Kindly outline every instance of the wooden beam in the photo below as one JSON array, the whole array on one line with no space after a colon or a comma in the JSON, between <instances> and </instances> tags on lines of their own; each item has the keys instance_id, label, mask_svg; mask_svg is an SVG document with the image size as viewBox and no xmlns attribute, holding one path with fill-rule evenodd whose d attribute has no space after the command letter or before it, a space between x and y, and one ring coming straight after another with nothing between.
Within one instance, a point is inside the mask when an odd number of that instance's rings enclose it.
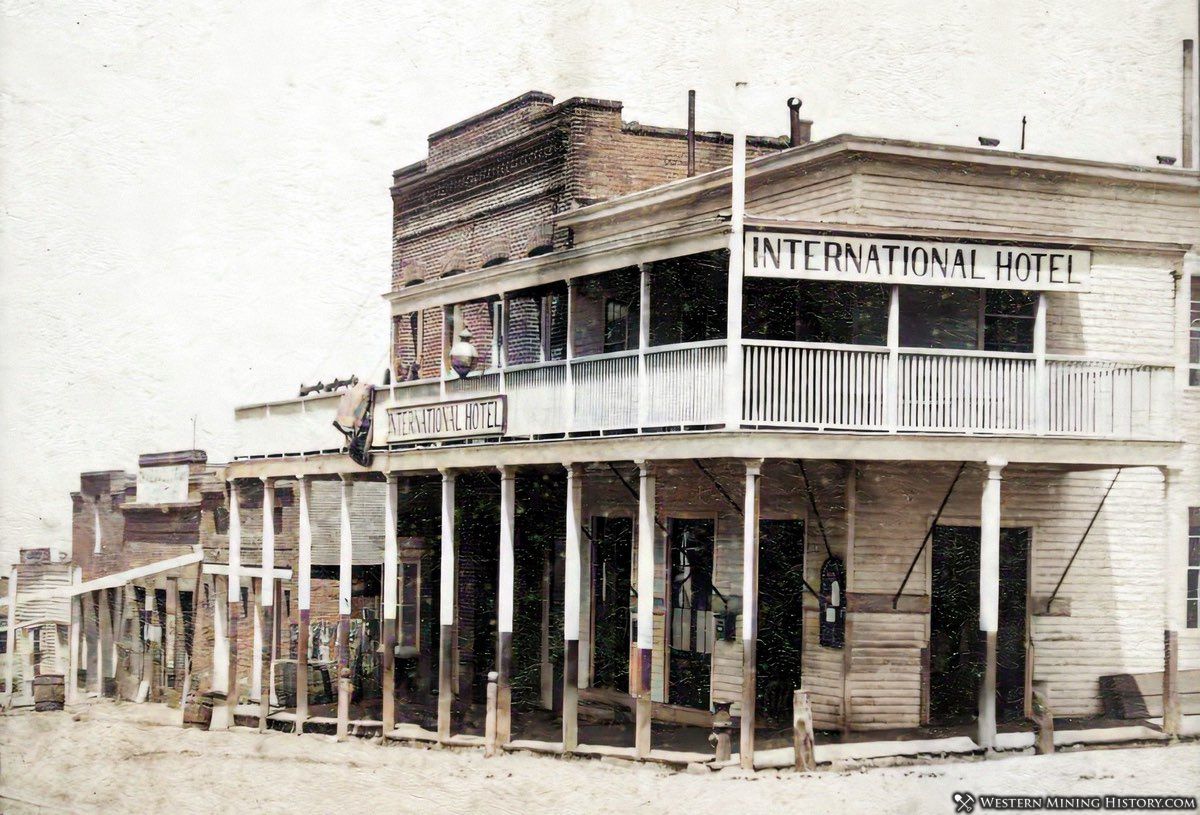
<instances>
[{"instance_id":1,"label":"wooden beam","mask_svg":"<svg viewBox=\"0 0 1200 815\"><path fill-rule=\"evenodd\" d=\"M311 557L312 531L309 513L311 480L303 475L297 482L298 494L298 559L299 563L298 588L298 614L299 618L297 644L296 691L296 716L295 733L301 734L308 716L308 663L311 591Z\"/></svg>"},{"instance_id":2,"label":"wooden beam","mask_svg":"<svg viewBox=\"0 0 1200 815\"><path fill-rule=\"evenodd\" d=\"M650 753L652 733L651 686L654 615L654 561L656 506L656 478L651 461L637 461L639 469L637 563L637 675L635 729L635 754L640 758L648 758Z\"/></svg>"},{"instance_id":3,"label":"wooden beam","mask_svg":"<svg viewBox=\"0 0 1200 815\"><path fill-rule=\"evenodd\" d=\"M439 659L439 700L437 722L438 739L444 743L450 739L454 696L453 681L454 627L456 599L454 595L456 562L455 520L454 516L456 475L452 470L442 470L441 518L440 624Z\"/></svg>"},{"instance_id":4,"label":"wooden beam","mask_svg":"<svg viewBox=\"0 0 1200 815\"><path fill-rule=\"evenodd\" d=\"M579 650L580 620L582 510L582 489L583 467L577 464L567 464L566 534L564 584L564 653L562 727L563 753L572 753L578 745Z\"/></svg>"},{"instance_id":5,"label":"wooden beam","mask_svg":"<svg viewBox=\"0 0 1200 815\"><path fill-rule=\"evenodd\" d=\"M515 467L500 467L500 521L498 599L497 715L496 738L501 747L511 740L511 685L512 643L514 616L515 560L514 552L515 532Z\"/></svg>"},{"instance_id":6,"label":"wooden beam","mask_svg":"<svg viewBox=\"0 0 1200 815\"><path fill-rule=\"evenodd\" d=\"M996 647L999 612L1001 495L1002 471L1007 462L1000 459L988 459L987 474L982 490L981 507L979 602L979 628L983 636L984 656L984 673L978 699L978 745L989 751L995 748L996 725Z\"/></svg>"}]
</instances>

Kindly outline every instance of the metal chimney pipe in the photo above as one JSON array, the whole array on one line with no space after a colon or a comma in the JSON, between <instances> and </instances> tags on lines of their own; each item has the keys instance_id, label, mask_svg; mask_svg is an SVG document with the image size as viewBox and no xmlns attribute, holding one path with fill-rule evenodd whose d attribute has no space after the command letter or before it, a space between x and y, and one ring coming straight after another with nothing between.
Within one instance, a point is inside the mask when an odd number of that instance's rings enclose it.
<instances>
[{"instance_id":1,"label":"metal chimney pipe","mask_svg":"<svg viewBox=\"0 0 1200 815\"><path fill-rule=\"evenodd\" d=\"M696 90L688 90L688 114L687 137L687 176L690 177L694 176L696 172L696 149L695 108Z\"/></svg>"},{"instance_id":2,"label":"metal chimney pipe","mask_svg":"<svg viewBox=\"0 0 1200 815\"><path fill-rule=\"evenodd\" d=\"M794 147L807 143L811 141L811 121L800 119L799 113L803 103L799 97L792 97L787 100L789 111L790 132L789 146Z\"/></svg>"}]
</instances>

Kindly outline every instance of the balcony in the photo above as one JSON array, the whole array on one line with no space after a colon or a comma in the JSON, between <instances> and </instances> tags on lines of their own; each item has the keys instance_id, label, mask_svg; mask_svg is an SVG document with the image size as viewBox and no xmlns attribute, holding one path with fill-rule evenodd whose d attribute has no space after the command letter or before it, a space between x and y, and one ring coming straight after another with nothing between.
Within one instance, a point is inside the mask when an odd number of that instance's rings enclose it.
<instances>
[{"instance_id":1,"label":"balcony","mask_svg":"<svg viewBox=\"0 0 1200 815\"><path fill-rule=\"evenodd\" d=\"M773 341L745 341L739 345L743 360L739 429L788 429L800 432L842 432L1096 438L1115 440L1163 440L1171 436L1173 371L1172 367L1076 357L990 352ZM718 340L652 347L567 360L512 366L459 378L396 384L377 392L374 445L388 445L388 412L392 409L501 395L506 398L507 428L485 440L542 438L569 435L681 432L726 426L727 342ZM239 408L240 453L256 456L330 452L340 449L340 436L331 428L339 395L333 394Z\"/></svg>"}]
</instances>

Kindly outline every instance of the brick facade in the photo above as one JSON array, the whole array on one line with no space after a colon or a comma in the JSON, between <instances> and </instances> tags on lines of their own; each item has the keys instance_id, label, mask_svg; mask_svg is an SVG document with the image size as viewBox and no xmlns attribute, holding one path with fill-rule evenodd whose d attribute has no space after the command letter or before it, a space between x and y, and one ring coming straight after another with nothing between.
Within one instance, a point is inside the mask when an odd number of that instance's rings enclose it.
<instances>
[{"instance_id":1,"label":"brick facade","mask_svg":"<svg viewBox=\"0 0 1200 815\"><path fill-rule=\"evenodd\" d=\"M623 122L621 102L573 97L556 105L547 93L530 92L429 136L429 159L398 170L393 174L393 291L451 274L470 274L484 267L570 245L567 229L553 227L552 219L558 213L681 178L687 175L687 131ZM420 378L437 377L443 354L442 309L434 308L421 312L421 347L414 349L408 315L399 316L393 326L393 369L402 379L415 358L420 364ZM733 137L718 133L696 133L696 173L705 173L730 164ZM467 321L481 356L480 369L490 366L492 322L485 304L470 305ZM787 147L785 139L751 138L747 146L750 158Z\"/></svg>"}]
</instances>

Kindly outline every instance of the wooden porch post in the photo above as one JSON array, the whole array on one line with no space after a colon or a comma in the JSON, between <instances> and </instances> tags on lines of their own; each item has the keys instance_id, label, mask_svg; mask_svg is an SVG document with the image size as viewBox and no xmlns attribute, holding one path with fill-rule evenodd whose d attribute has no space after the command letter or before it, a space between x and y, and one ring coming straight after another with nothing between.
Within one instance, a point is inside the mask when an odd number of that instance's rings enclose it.
<instances>
[{"instance_id":1,"label":"wooden porch post","mask_svg":"<svg viewBox=\"0 0 1200 815\"><path fill-rule=\"evenodd\" d=\"M756 708L756 654L758 623L758 571L759 549L758 519L759 511L759 480L761 476L762 459L746 461L743 543L743 590L742 607L743 673L740 726L740 764L743 769L754 770Z\"/></svg>"},{"instance_id":2,"label":"wooden porch post","mask_svg":"<svg viewBox=\"0 0 1200 815\"><path fill-rule=\"evenodd\" d=\"M397 592L398 570L397 516L399 476L395 473L386 473L384 516L383 620L382 627L383 649L382 668L383 672L382 709L383 732L385 736L395 729L395 654L397 635Z\"/></svg>"},{"instance_id":3,"label":"wooden porch post","mask_svg":"<svg viewBox=\"0 0 1200 815\"><path fill-rule=\"evenodd\" d=\"M227 590L223 591L220 576L210 575L213 610L213 661L211 681L211 691L228 694L229 664L228 635L229 621ZM226 705L217 706L214 701L209 730L223 730L229 727L228 715L229 711Z\"/></svg>"},{"instance_id":4,"label":"wooden porch post","mask_svg":"<svg viewBox=\"0 0 1200 815\"><path fill-rule=\"evenodd\" d=\"M891 285L889 292L889 309L887 331L888 365L887 370L887 389L885 395L886 422L889 432L895 433L899 429L899 380L900 290L900 285Z\"/></svg>"},{"instance_id":5,"label":"wooden porch post","mask_svg":"<svg viewBox=\"0 0 1200 815\"><path fill-rule=\"evenodd\" d=\"M742 98L746 82L736 82L734 90L734 107L731 191L731 208L727 286L727 346L725 366L725 424L728 429L740 428L742 418L743 362L742 336L744 257L745 180L746 168L746 129Z\"/></svg>"},{"instance_id":6,"label":"wooden porch post","mask_svg":"<svg viewBox=\"0 0 1200 815\"><path fill-rule=\"evenodd\" d=\"M258 626L261 652L261 663L259 669L259 732L266 732L272 694L271 671L271 653L275 638L274 613L275 584L273 575L274 567L274 523L275 479L263 476L262 521L262 547L261 560L263 575L261 579L258 604L261 613Z\"/></svg>"},{"instance_id":7,"label":"wooden porch post","mask_svg":"<svg viewBox=\"0 0 1200 815\"><path fill-rule=\"evenodd\" d=\"M569 753L575 750L578 744L579 649L580 627L581 547L582 514L581 509L583 467L579 464L565 464L567 472L566 540L565 549L564 598L564 661L562 718L563 752Z\"/></svg>"},{"instance_id":8,"label":"wooden porch post","mask_svg":"<svg viewBox=\"0 0 1200 815\"><path fill-rule=\"evenodd\" d=\"M1033 339L1033 350L1035 357L1035 430L1038 435L1046 435L1049 425L1049 388L1046 357L1047 339L1047 299L1046 292L1042 291L1037 294Z\"/></svg>"},{"instance_id":9,"label":"wooden porch post","mask_svg":"<svg viewBox=\"0 0 1200 815\"><path fill-rule=\"evenodd\" d=\"M114 643L113 616L113 589L101 589L97 595L99 622L99 652L98 657L100 681L99 695L103 697L107 695L108 678L115 676Z\"/></svg>"},{"instance_id":10,"label":"wooden porch post","mask_svg":"<svg viewBox=\"0 0 1200 815\"><path fill-rule=\"evenodd\" d=\"M337 634L338 672L338 698L336 736L337 741L344 741L348 734L351 695L353 690L350 672L349 633L351 610L353 547L351 517L351 506L353 491L352 476L343 475L341 480L340 501L339 595L339 622Z\"/></svg>"},{"instance_id":11,"label":"wooden porch post","mask_svg":"<svg viewBox=\"0 0 1200 815\"><path fill-rule=\"evenodd\" d=\"M233 726L238 698L238 609L241 598L241 523L237 480L229 480L229 524L228 528L229 554L229 572L227 580L226 626L228 641L228 672L226 708L227 712L226 727Z\"/></svg>"},{"instance_id":12,"label":"wooden porch post","mask_svg":"<svg viewBox=\"0 0 1200 815\"><path fill-rule=\"evenodd\" d=\"M83 618L82 599L80 595L73 595L70 599L70 608L71 620L69 632L68 659L67 675L65 685L65 700L67 704L74 704L78 702L78 675L81 662L81 650L83 639L81 632L83 625ZM77 566L73 571L74 575L73 584L77 584L79 570Z\"/></svg>"},{"instance_id":13,"label":"wooden porch post","mask_svg":"<svg viewBox=\"0 0 1200 815\"><path fill-rule=\"evenodd\" d=\"M455 497L456 475L453 470L442 470L440 595L439 682L439 699L437 725L439 741L447 741L450 736L453 699L453 673L455 598Z\"/></svg>"},{"instance_id":14,"label":"wooden porch post","mask_svg":"<svg viewBox=\"0 0 1200 815\"><path fill-rule=\"evenodd\" d=\"M496 736L498 744L503 746L511 740L511 678L515 567L514 560L515 513L515 467L501 466L500 471L500 528L498 594L498 642L497 717Z\"/></svg>"},{"instance_id":15,"label":"wooden porch post","mask_svg":"<svg viewBox=\"0 0 1200 815\"><path fill-rule=\"evenodd\" d=\"M14 684L15 679L16 641L17 636L16 623L16 614L18 571L15 564L9 570L8 591L5 676L6 680L5 688L10 702L15 697Z\"/></svg>"},{"instance_id":16,"label":"wooden porch post","mask_svg":"<svg viewBox=\"0 0 1200 815\"><path fill-rule=\"evenodd\" d=\"M297 644L296 693L296 720L295 733L301 734L308 715L308 665L311 589L311 558L312 532L309 511L311 479L307 476L300 476L297 481L298 503L298 568L297 583L299 619Z\"/></svg>"},{"instance_id":17,"label":"wooden porch post","mask_svg":"<svg viewBox=\"0 0 1200 815\"><path fill-rule=\"evenodd\" d=\"M1179 736L1182 722L1178 675L1179 663L1179 648L1178 637L1185 613L1188 529L1189 525L1188 510L1183 492L1182 470L1172 467L1165 467L1160 469L1163 477L1166 539L1164 546L1164 660L1163 683L1163 732L1172 736Z\"/></svg>"},{"instance_id":18,"label":"wooden porch post","mask_svg":"<svg viewBox=\"0 0 1200 815\"><path fill-rule=\"evenodd\" d=\"M991 458L986 461L988 471L982 492L981 507L981 533L979 600L980 628L984 641L984 675L978 698L978 745L988 751L995 747L996 723L996 650L999 612L1001 490L1002 471L1008 462L1001 459Z\"/></svg>"},{"instance_id":19,"label":"wooden porch post","mask_svg":"<svg viewBox=\"0 0 1200 815\"><path fill-rule=\"evenodd\" d=\"M636 699L635 752L639 758L649 757L651 749L651 721L652 715L651 682L654 629L654 555L656 528L656 478L651 461L637 461L639 469L637 574L637 638L638 654Z\"/></svg>"}]
</instances>

